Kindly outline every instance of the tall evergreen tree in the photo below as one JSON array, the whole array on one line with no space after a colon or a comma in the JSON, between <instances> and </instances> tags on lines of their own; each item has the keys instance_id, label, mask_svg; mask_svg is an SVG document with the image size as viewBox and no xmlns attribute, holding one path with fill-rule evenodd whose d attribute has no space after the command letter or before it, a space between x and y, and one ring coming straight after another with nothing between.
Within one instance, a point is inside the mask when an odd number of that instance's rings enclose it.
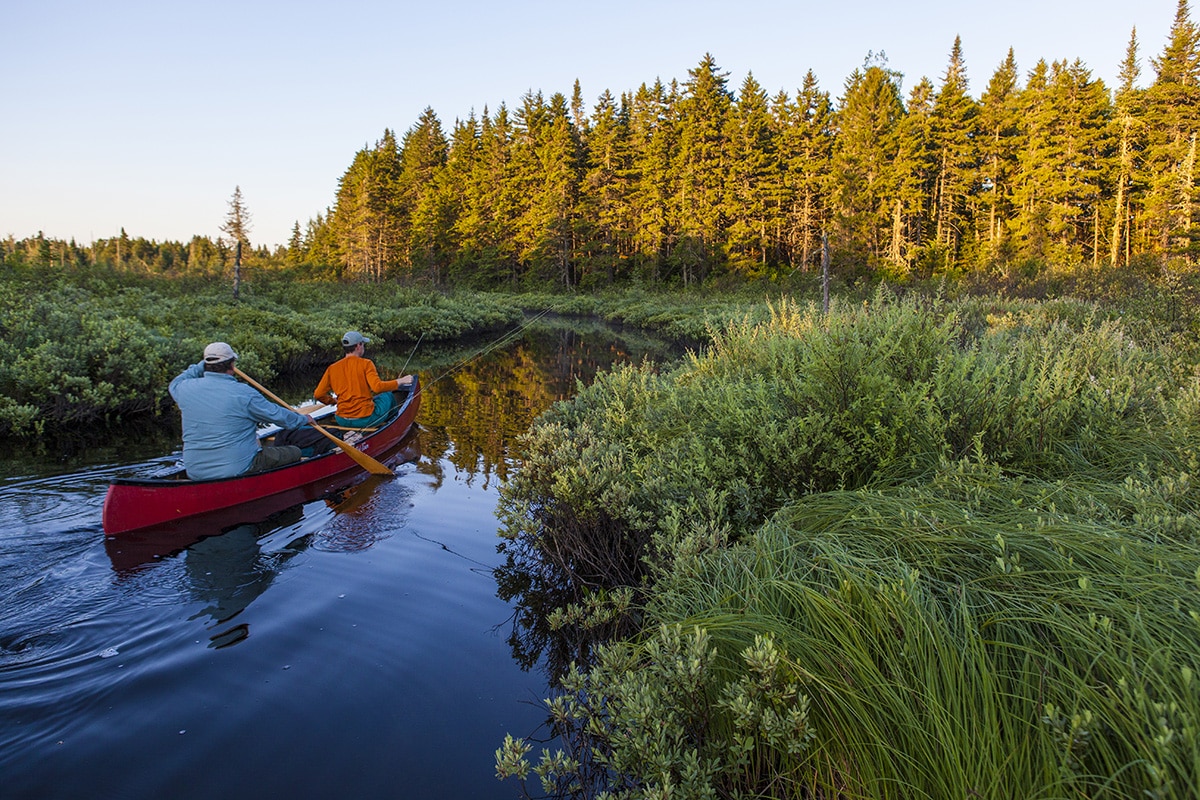
<instances>
[{"instance_id":1,"label":"tall evergreen tree","mask_svg":"<svg viewBox=\"0 0 1200 800\"><path fill-rule=\"evenodd\" d=\"M769 245L768 230L773 229L778 207L770 202L778 194L773 188L778 182L779 168L778 155L766 93L750 73L743 83L726 122L725 137L728 169L722 215L728 222L726 242L735 270L750 275L763 275L766 270Z\"/></svg>"},{"instance_id":2,"label":"tall evergreen tree","mask_svg":"<svg viewBox=\"0 0 1200 800\"><path fill-rule=\"evenodd\" d=\"M1022 95L1028 145L1022 154L1020 184L1016 194L1021 204L1017 219L1023 257L1059 266L1077 265L1084 260L1098 261L1100 246L1102 182L1111 157L1108 92L1101 81L1095 80L1079 60L1071 64L1056 62L1048 68L1042 60Z\"/></svg>"},{"instance_id":3,"label":"tall evergreen tree","mask_svg":"<svg viewBox=\"0 0 1200 800\"><path fill-rule=\"evenodd\" d=\"M834 142L834 120L833 107L829 94L821 89L811 68L806 74L793 106L794 112L784 121L780 146L784 177L784 194L788 202L786 217L788 258L793 267L807 270L815 265L820 256L821 237L828 223L830 200L830 163ZM786 113L786 106L781 106L781 113Z\"/></svg>"},{"instance_id":4,"label":"tall evergreen tree","mask_svg":"<svg viewBox=\"0 0 1200 800\"><path fill-rule=\"evenodd\" d=\"M628 176L632 235L632 248L639 266L648 267L650 280L659 281L677 233L670 210L671 200L676 194L673 166L679 134L671 116L671 103L666 88L657 80L652 86L642 84L632 98L630 109L630 164Z\"/></svg>"},{"instance_id":5,"label":"tall evergreen tree","mask_svg":"<svg viewBox=\"0 0 1200 800\"><path fill-rule=\"evenodd\" d=\"M340 262L350 276L380 281L388 271L398 266L402 258L402 235L408 222L407 214L402 206L399 188L400 162L399 148L392 131L385 129L383 136L373 148L364 147L356 155L352 163L340 180L336 204L329 222L337 245Z\"/></svg>"},{"instance_id":6,"label":"tall evergreen tree","mask_svg":"<svg viewBox=\"0 0 1200 800\"><path fill-rule=\"evenodd\" d=\"M1149 189L1145 207L1145 224L1153 238L1152 243L1162 253L1185 253L1194 260L1197 239L1196 222L1196 170L1197 136L1200 131L1200 32L1190 19L1187 0L1179 0L1167 45L1161 56L1153 61L1157 77L1146 93L1147 113L1150 123L1145 160Z\"/></svg>"},{"instance_id":7,"label":"tall evergreen tree","mask_svg":"<svg viewBox=\"0 0 1200 800\"><path fill-rule=\"evenodd\" d=\"M898 148L897 129L904 112L899 86L900 75L869 57L866 65L849 76L836 116L837 137L831 160L831 171L836 231L833 243L837 257L853 270L875 269L889 253L895 181L894 163Z\"/></svg>"},{"instance_id":8,"label":"tall evergreen tree","mask_svg":"<svg viewBox=\"0 0 1200 800\"><path fill-rule=\"evenodd\" d=\"M1124 60L1121 65L1119 76L1120 84L1115 96L1115 105L1113 138L1117 143L1117 156L1114 179L1114 191L1111 233L1109 239L1108 264L1113 267L1130 260L1132 240L1131 231L1134 217L1135 161L1145 146L1144 91L1136 87L1141 73L1136 26L1132 31Z\"/></svg>"},{"instance_id":9,"label":"tall evergreen tree","mask_svg":"<svg viewBox=\"0 0 1200 800\"><path fill-rule=\"evenodd\" d=\"M894 186L890 189L892 208L890 242L885 260L881 266L887 269L889 277L902 278L909 276L915 263L927 272L933 270L934 262L921 253L936 255L929 246L937 243L929 240L929 229L939 172L940 156L933 130L934 88L929 78L923 78L911 90L906 113L897 127L897 152L895 162Z\"/></svg>"},{"instance_id":10,"label":"tall evergreen tree","mask_svg":"<svg viewBox=\"0 0 1200 800\"><path fill-rule=\"evenodd\" d=\"M1006 260L1012 256L1007 234L1009 221L1013 215L1012 184L1018 168L1017 157L1022 128L1018 88L1018 72L1013 50L1010 48L1004 61L997 67L981 99L978 122L980 167L981 211L976 226L983 244L980 250L982 263L991 264Z\"/></svg>"},{"instance_id":11,"label":"tall evergreen tree","mask_svg":"<svg viewBox=\"0 0 1200 800\"><path fill-rule=\"evenodd\" d=\"M242 267L243 253L250 253L249 235L251 228L251 215L245 204L239 185L235 190L229 202L229 208L225 220L221 226L221 230L229 236L234 249L233 286L232 292L235 300L239 298L242 275ZM124 228L121 235L124 236Z\"/></svg>"},{"instance_id":12,"label":"tall evergreen tree","mask_svg":"<svg viewBox=\"0 0 1200 800\"><path fill-rule=\"evenodd\" d=\"M586 131L586 161L580 196L581 241L582 247L579 282L580 286L591 286L601 282L611 284L615 281L620 261L631 235L631 209L629 198L630 157L628 111L623 105L619 107L610 92L606 90L600 97Z\"/></svg>"},{"instance_id":13,"label":"tall evergreen tree","mask_svg":"<svg viewBox=\"0 0 1200 800\"><path fill-rule=\"evenodd\" d=\"M415 269L427 272L436 282L440 282L443 269L448 266L451 256L447 251L452 215L449 198L437 191L437 175L446 163L449 145L439 120L433 110L427 106L416 124L405 133L400 151L397 206L399 214L407 216L403 246L407 262Z\"/></svg>"},{"instance_id":14,"label":"tall evergreen tree","mask_svg":"<svg viewBox=\"0 0 1200 800\"><path fill-rule=\"evenodd\" d=\"M679 182L677 186L677 204L680 233L685 241L682 250L677 246L675 255L685 285L695 280L703 280L707 269L718 256L718 244L725 240L726 226L724 195L728 177L725 159L726 143L726 122L734 99L727 87L728 74L720 70L711 54L706 53L698 66L690 70L679 107Z\"/></svg>"},{"instance_id":15,"label":"tall evergreen tree","mask_svg":"<svg viewBox=\"0 0 1200 800\"><path fill-rule=\"evenodd\" d=\"M978 167L976 146L978 106L970 96L960 37L956 36L950 56L950 61L936 98L931 116L933 140L938 155L937 176L934 198L935 235L937 243L943 250L948 268L956 266L974 201Z\"/></svg>"}]
</instances>

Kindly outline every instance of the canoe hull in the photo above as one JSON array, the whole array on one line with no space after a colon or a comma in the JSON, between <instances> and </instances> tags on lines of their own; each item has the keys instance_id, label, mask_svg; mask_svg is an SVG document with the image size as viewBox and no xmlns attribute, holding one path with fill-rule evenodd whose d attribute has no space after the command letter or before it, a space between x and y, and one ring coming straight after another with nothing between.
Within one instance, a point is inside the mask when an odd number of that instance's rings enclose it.
<instances>
[{"instance_id":1,"label":"canoe hull","mask_svg":"<svg viewBox=\"0 0 1200 800\"><path fill-rule=\"evenodd\" d=\"M116 480L109 486L103 507L102 522L106 536L119 539L150 530L171 526L181 521L204 517L236 518L240 509L254 509L261 517L296 504L317 500L366 477L368 473L338 447L329 452L300 462L259 473L225 479L204 481L129 478ZM391 423L364 437L356 446L377 460L383 460L397 451L401 441L414 425L421 399L420 386L416 382L401 406L399 414Z\"/></svg>"}]
</instances>

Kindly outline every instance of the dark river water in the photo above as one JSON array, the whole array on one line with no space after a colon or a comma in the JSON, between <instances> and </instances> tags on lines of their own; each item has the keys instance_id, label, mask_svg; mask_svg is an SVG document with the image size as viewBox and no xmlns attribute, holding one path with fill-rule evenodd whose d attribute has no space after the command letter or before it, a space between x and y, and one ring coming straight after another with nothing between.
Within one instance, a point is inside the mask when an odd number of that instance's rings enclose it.
<instances>
[{"instance_id":1,"label":"dark river water","mask_svg":"<svg viewBox=\"0 0 1200 800\"><path fill-rule=\"evenodd\" d=\"M518 786L495 780L493 754L505 735L541 735L547 679L542 669L520 669L508 644L514 609L496 597L497 490L519 462L515 439L543 409L615 362L673 358L663 342L598 326L537 323L516 336L417 350L407 370L419 372L425 392L417 437L394 478L372 478L336 503L320 501L291 509L267 524L242 526L177 551L130 562L105 543L100 524L103 496L111 478L151 472L178 458L177 416L84 441L49 440L15 446L0 467L0 796L7 798L512 798ZM271 388L293 403L308 397L320 373L271 382ZM385 375L395 374L411 355L409 350L369 352Z\"/></svg>"}]
</instances>

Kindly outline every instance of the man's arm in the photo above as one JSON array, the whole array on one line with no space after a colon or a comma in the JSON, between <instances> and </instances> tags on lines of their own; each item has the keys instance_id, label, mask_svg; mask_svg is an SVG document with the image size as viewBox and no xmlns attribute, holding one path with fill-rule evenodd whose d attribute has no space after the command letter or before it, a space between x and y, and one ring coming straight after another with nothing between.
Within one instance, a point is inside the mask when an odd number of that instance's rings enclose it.
<instances>
[{"instance_id":1,"label":"man's arm","mask_svg":"<svg viewBox=\"0 0 1200 800\"><path fill-rule=\"evenodd\" d=\"M373 362L367 360L365 375L369 387L373 394L379 394L384 392L393 391L399 388L399 381L395 380L381 380L378 375L377 370Z\"/></svg>"},{"instance_id":2,"label":"man's arm","mask_svg":"<svg viewBox=\"0 0 1200 800\"><path fill-rule=\"evenodd\" d=\"M294 429L302 427L311 421L311 417L306 416L268 400L259 392L250 387L246 386L249 415L257 422L267 424L274 423L286 429Z\"/></svg>"},{"instance_id":3,"label":"man's arm","mask_svg":"<svg viewBox=\"0 0 1200 800\"><path fill-rule=\"evenodd\" d=\"M174 378L169 384L168 390L171 396L176 399L176 387L185 380L202 378L204 374L204 362L202 361L190 366Z\"/></svg>"},{"instance_id":4,"label":"man's arm","mask_svg":"<svg viewBox=\"0 0 1200 800\"><path fill-rule=\"evenodd\" d=\"M332 393L332 386L330 378L330 374L333 368L331 364L324 373L317 387L314 391L313 397L318 401L327 405L331 405L336 401Z\"/></svg>"}]
</instances>

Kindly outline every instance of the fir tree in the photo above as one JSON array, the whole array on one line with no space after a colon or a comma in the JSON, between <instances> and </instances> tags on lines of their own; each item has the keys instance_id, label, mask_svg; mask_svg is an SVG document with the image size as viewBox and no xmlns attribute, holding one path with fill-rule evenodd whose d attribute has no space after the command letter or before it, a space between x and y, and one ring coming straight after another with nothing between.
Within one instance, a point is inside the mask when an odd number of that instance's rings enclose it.
<instances>
[{"instance_id":1,"label":"fir tree","mask_svg":"<svg viewBox=\"0 0 1200 800\"><path fill-rule=\"evenodd\" d=\"M899 87L899 74L878 64L872 64L868 62L849 77L836 116L837 137L831 159L832 195L837 231L834 240L840 256L854 270L873 269L888 255L895 185L895 158L898 151L897 129L904 112Z\"/></svg>"},{"instance_id":2,"label":"fir tree","mask_svg":"<svg viewBox=\"0 0 1200 800\"><path fill-rule=\"evenodd\" d=\"M956 36L950 56L950 61L935 101L931 116L933 138L938 157L937 174L934 198L935 235L937 244L944 250L948 267L956 264L974 197L977 180L977 149L975 145L978 107L968 93L968 85L960 38Z\"/></svg>"},{"instance_id":3,"label":"fir tree","mask_svg":"<svg viewBox=\"0 0 1200 800\"><path fill-rule=\"evenodd\" d=\"M677 189L678 221L684 247L676 250L676 261L680 264L684 284L703 279L707 268L717 255L717 244L725 240L726 226L724 196L728 175L725 159L726 143L725 125L732 105L732 97L727 87L728 74L719 70L711 54L705 54L699 65L690 71L679 108L679 173Z\"/></svg>"},{"instance_id":4,"label":"fir tree","mask_svg":"<svg viewBox=\"0 0 1200 800\"><path fill-rule=\"evenodd\" d=\"M788 118L783 121L780 154L784 172L784 194L788 204L786 216L788 259L794 268L809 269L819 257L821 236L828 222L830 187L830 162L834 141L833 107L828 92L820 90L816 75L809 69ZM787 114L787 108L781 105L780 114Z\"/></svg>"},{"instance_id":5,"label":"fir tree","mask_svg":"<svg viewBox=\"0 0 1200 800\"><path fill-rule=\"evenodd\" d=\"M765 271L768 251L768 229L773 228L778 209L769 202L779 193L773 188L778 183L779 165L771 117L765 92L750 73L743 83L736 102L727 118L725 135L728 171L722 216L728 221L726 243L735 267L744 274L762 275Z\"/></svg>"},{"instance_id":6,"label":"fir tree","mask_svg":"<svg viewBox=\"0 0 1200 800\"><path fill-rule=\"evenodd\" d=\"M983 211L975 226L984 244L979 253L985 264L1002 261L1012 256L1007 239L1008 223L1013 214L1012 183L1018 169L1017 153L1021 137L1021 118L1017 87L1018 73L1014 53L1010 48L1004 61L997 67L981 99L978 123L979 138L981 207Z\"/></svg>"},{"instance_id":7,"label":"fir tree","mask_svg":"<svg viewBox=\"0 0 1200 800\"><path fill-rule=\"evenodd\" d=\"M1197 135L1200 131L1200 33L1190 19L1186 0L1179 0L1168 43L1161 56L1153 61L1157 77L1146 93L1147 115L1150 122L1145 161L1149 189L1144 209L1145 223L1153 237L1152 244L1163 253L1185 253L1193 260L1196 237L1195 207Z\"/></svg>"}]
</instances>

